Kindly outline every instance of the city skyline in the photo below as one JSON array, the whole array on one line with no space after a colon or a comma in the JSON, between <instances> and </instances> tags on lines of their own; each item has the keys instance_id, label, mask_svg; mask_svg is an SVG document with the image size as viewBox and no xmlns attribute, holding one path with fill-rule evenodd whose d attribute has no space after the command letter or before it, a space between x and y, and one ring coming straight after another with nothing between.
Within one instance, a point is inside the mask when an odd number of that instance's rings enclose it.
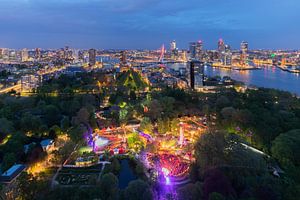
<instances>
[{"instance_id":1,"label":"city skyline","mask_svg":"<svg viewBox=\"0 0 300 200\"><path fill-rule=\"evenodd\" d=\"M141 1L129 0L115 1L102 0L74 1L66 0L60 1L54 0L45 2L40 0L0 0L1 6L0 10L2 14L0 18L2 36L0 40L0 46L10 48L59 48L66 45L76 48L121 49L158 49L162 43L166 44L175 39L179 49L187 49L189 42L200 40L204 41L204 49L215 49L218 39L222 38L234 49L239 49L241 41L248 41L251 49L298 49L300 41L296 39L300 32L300 28L294 26L294 19L300 17L299 13L300 3L293 0L283 1L275 0L267 0L263 2L256 0L251 2L230 0L225 2L214 0L209 2L192 0L183 2L167 0L163 1L151 0Z\"/></svg>"}]
</instances>

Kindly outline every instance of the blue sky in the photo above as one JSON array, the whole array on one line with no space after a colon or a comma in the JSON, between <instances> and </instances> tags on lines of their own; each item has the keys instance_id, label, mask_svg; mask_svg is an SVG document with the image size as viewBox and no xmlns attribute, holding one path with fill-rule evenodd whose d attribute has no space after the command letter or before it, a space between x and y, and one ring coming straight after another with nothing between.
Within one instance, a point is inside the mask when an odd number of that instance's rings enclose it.
<instances>
[{"instance_id":1,"label":"blue sky","mask_svg":"<svg viewBox=\"0 0 300 200\"><path fill-rule=\"evenodd\" d=\"M281 48L288 49L300 49L300 0L295 0L0 0L0 47L21 48L25 47L30 48L38 47L45 48L58 48L67 45L78 48L98 48L141 49L145 48L158 49L164 42L167 46L172 39L177 41L179 48L187 48L189 41L203 40L206 49L216 48L217 39L222 38L234 48L238 48L241 40L247 40L252 48L277 49Z\"/></svg>"}]
</instances>

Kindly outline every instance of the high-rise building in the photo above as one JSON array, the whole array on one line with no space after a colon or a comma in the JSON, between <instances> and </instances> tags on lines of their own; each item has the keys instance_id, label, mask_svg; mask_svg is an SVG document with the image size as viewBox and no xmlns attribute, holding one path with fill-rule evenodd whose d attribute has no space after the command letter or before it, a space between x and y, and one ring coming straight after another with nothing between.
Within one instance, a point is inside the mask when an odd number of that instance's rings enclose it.
<instances>
[{"instance_id":1,"label":"high-rise building","mask_svg":"<svg viewBox=\"0 0 300 200\"><path fill-rule=\"evenodd\" d=\"M191 42L189 46L190 58L192 59L196 59L201 60L203 56L202 57L203 53L203 42L200 40L196 42Z\"/></svg>"},{"instance_id":2,"label":"high-rise building","mask_svg":"<svg viewBox=\"0 0 300 200\"><path fill-rule=\"evenodd\" d=\"M176 46L176 42L174 39L170 44L170 51L174 51L177 47Z\"/></svg>"},{"instance_id":3,"label":"high-rise building","mask_svg":"<svg viewBox=\"0 0 300 200\"><path fill-rule=\"evenodd\" d=\"M21 52L21 61L24 62L28 61L29 56L28 51L27 49L23 49Z\"/></svg>"},{"instance_id":4,"label":"high-rise building","mask_svg":"<svg viewBox=\"0 0 300 200\"><path fill-rule=\"evenodd\" d=\"M248 60L247 62L248 58L248 42L244 41L241 42L240 52L241 50L240 59L240 64L243 65L247 65L248 63L247 64Z\"/></svg>"},{"instance_id":5,"label":"high-rise building","mask_svg":"<svg viewBox=\"0 0 300 200\"><path fill-rule=\"evenodd\" d=\"M191 61L190 64L190 86L191 88L196 90L202 88L204 84L203 82L204 80L204 63L199 61Z\"/></svg>"},{"instance_id":6,"label":"high-rise building","mask_svg":"<svg viewBox=\"0 0 300 200\"><path fill-rule=\"evenodd\" d=\"M121 60L121 66L125 66L127 63L127 55L126 51L122 51L121 53L121 57L120 62Z\"/></svg>"},{"instance_id":7,"label":"high-rise building","mask_svg":"<svg viewBox=\"0 0 300 200\"><path fill-rule=\"evenodd\" d=\"M232 54L231 49L229 45L225 45L225 49L221 56L221 60L223 64L223 65L228 66L230 66L232 63Z\"/></svg>"},{"instance_id":8,"label":"high-rise building","mask_svg":"<svg viewBox=\"0 0 300 200\"><path fill-rule=\"evenodd\" d=\"M224 39L219 39L218 44L218 51L220 54L224 52L225 50L225 44L223 40Z\"/></svg>"},{"instance_id":9,"label":"high-rise building","mask_svg":"<svg viewBox=\"0 0 300 200\"><path fill-rule=\"evenodd\" d=\"M41 58L41 49L40 48L36 48L35 51L35 58L36 60L40 60Z\"/></svg>"},{"instance_id":10,"label":"high-rise building","mask_svg":"<svg viewBox=\"0 0 300 200\"><path fill-rule=\"evenodd\" d=\"M189 45L189 48L190 58L195 59L196 57L196 43L195 42L191 42Z\"/></svg>"},{"instance_id":11,"label":"high-rise building","mask_svg":"<svg viewBox=\"0 0 300 200\"><path fill-rule=\"evenodd\" d=\"M80 50L78 53L78 58L80 61L84 61L84 51Z\"/></svg>"},{"instance_id":12,"label":"high-rise building","mask_svg":"<svg viewBox=\"0 0 300 200\"><path fill-rule=\"evenodd\" d=\"M177 58L178 60L179 52L179 51L177 47L176 42L174 39L170 44L170 46L171 58L176 60Z\"/></svg>"},{"instance_id":13,"label":"high-rise building","mask_svg":"<svg viewBox=\"0 0 300 200\"><path fill-rule=\"evenodd\" d=\"M195 58L201 60L203 57L203 43L200 39L198 42L197 40L195 51L196 51L196 55Z\"/></svg>"},{"instance_id":14,"label":"high-rise building","mask_svg":"<svg viewBox=\"0 0 300 200\"><path fill-rule=\"evenodd\" d=\"M91 66L95 66L96 64L96 50L94 49L90 49L89 52L89 65Z\"/></svg>"},{"instance_id":15,"label":"high-rise building","mask_svg":"<svg viewBox=\"0 0 300 200\"><path fill-rule=\"evenodd\" d=\"M241 53L243 54L247 54L248 52L248 42L244 41L243 40L240 47L241 49Z\"/></svg>"}]
</instances>

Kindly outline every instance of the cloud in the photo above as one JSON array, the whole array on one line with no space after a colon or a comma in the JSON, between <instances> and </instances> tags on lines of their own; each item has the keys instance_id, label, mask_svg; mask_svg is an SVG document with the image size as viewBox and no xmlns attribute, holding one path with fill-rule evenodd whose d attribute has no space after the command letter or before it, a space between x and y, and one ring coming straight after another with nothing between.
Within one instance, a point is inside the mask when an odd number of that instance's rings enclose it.
<instances>
[{"instance_id":1,"label":"cloud","mask_svg":"<svg viewBox=\"0 0 300 200\"><path fill-rule=\"evenodd\" d=\"M0 42L14 46L25 45L30 46L65 45L59 43L73 42L82 47L92 44L105 48L118 45L122 48L129 47L151 47L170 39L176 39L183 42L182 46L186 43L200 35L208 40L206 44L215 44L215 39L221 36L232 38L232 43L238 43L238 39L244 37L254 37L259 34L273 36L265 37L280 40L287 40L286 45L300 45L291 43L280 34L272 34L283 30L292 35L300 34L300 28L295 26L296 21L299 16L300 2L293 0L251 0L178 0L46 0L0 0L0 20L2 37ZM261 39L250 38L257 46L261 44ZM47 40L35 40L36 36L47 38Z\"/></svg>"}]
</instances>

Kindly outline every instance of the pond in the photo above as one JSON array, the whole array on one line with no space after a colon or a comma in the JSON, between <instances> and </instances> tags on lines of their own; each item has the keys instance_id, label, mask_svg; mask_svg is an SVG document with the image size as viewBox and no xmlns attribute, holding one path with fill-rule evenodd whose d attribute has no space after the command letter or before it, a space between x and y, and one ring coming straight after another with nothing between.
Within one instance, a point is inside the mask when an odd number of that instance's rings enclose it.
<instances>
[{"instance_id":1,"label":"pond","mask_svg":"<svg viewBox=\"0 0 300 200\"><path fill-rule=\"evenodd\" d=\"M131 169L129 165L129 161L128 159L124 159L122 160L121 161L121 170L119 176L119 187L120 189L124 189L128 186L129 182L133 181L133 180L137 179L137 178L134 173L132 169Z\"/></svg>"}]
</instances>

